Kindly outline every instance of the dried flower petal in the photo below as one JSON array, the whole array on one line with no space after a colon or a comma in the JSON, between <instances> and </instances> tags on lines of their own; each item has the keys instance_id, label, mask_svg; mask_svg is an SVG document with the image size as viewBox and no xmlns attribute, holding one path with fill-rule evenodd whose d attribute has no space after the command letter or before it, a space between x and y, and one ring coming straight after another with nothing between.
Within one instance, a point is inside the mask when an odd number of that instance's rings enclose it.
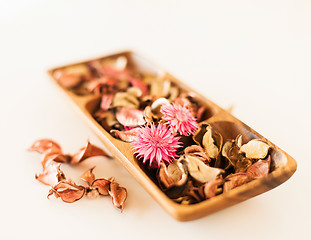
<instances>
[{"instance_id":1,"label":"dried flower petal","mask_svg":"<svg viewBox=\"0 0 311 240\"><path fill-rule=\"evenodd\" d=\"M134 127L138 126L143 125L145 124L144 115L143 111L134 108L128 107L123 107L119 109L116 114L116 119L123 125L129 127Z\"/></svg>"},{"instance_id":2,"label":"dried flower petal","mask_svg":"<svg viewBox=\"0 0 311 240\"><path fill-rule=\"evenodd\" d=\"M184 158L185 161L187 166L187 169L190 175L196 180L202 183L205 183L214 179L220 174L224 172L222 169L210 167L202 162L198 157L190 155L185 155Z\"/></svg>"},{"instance_id":3,"label":"dried flower petal","mask_svg":"<svg viewBox=\"0 0 311 240\"><path fill-rule=\"evenodd\" d=\"M92 187L95 188L96 188L100 195L105 195L103 196L109 195L109 191L111 182L112 181L108 180L101 178L103 179L97 179L92 183Z\"/></svg>"},{"instance_id":4,"label":"dried flower petal","mask_svg":"<svg viewBox=\"0 0 311 240\"><path fill-rule=\"evenodd\" d=\"M211 160L206 154L204 150L201 146L197 145L193 145L186 147L184 150L185 154L190 154L194 155L204 162L207 163L209 163Z\"/></svg>"},{"instance_id":5,"label":"dried flower petal","mask_svg":"<svg viewBox=\"0 0 311 240\"><path fill-rule=\"evenodd\" d=\"M77 153L73 155L71 160L70 164L74 164L72 165L79 163L84 160L90 157L97 156L108 156L107 153L100 148L92 144L88 141L85 147L81 148Z\"/></svg>"},{"instance_id":6,"label":"dried flower petal","mask_svg":"<svg viewBox=\"0 0 311 240\"><path fill-rule=\"evenodd\" d=\"M264 176L268 175L270 167L270 165L271 157L269 156L267 160L259 160L248 168L246 174L251 177L257 179L255 178L260 178Z\"/></svg>"},{"instance_id":7,"label":"dried flower petal","mask_svg":"<svg viewBox=\"0 0 311 240\"><path fill-rule=\"evenodd\" d=\"M65 180L61 181L51 188L49 192L48 197L53 194L54 194L56 198L61 197L61 198L64 202L71 203L76 201L82 198L85 192L85 188L83 186L79 186L77 185L69 179L70 180Z\"/></svg>"},{"instance_id":8,"label":"dried flower petal","mask_svg":"<svg viewBox=\"0 0 311 240\"><path fill-rule=\"evenodd\" d=\"M127 190L124 188L119 186L119 184L115 182L111 182L110 187L109 193L112 198L112 201L115 206L119 208L121 208L121 212L123 211L124 207L124 203L127 197Z\"/></svg>"},{"instance_id":9,"label":"dried flower petal","mask_svg":"<svg viewBox=\"0 0 311 240\"><path fill-rule=\"evenodd\" d=\"M99 193L97 189L89 189L91 190L87 191L86 196L91 199L95 199L99 197L100 194Z\"/></svg>"},{"instance_id":10,"label":"dried flower petal","mask_svg":"<svg viewBox=\"0 0 311 240\"><path fill-rule=\"evenodd\" d=\"M179 162L175 161L172 162L172 163L167 166L162 162L161 163L158 174L158 178L165 188L169 188L175 186L180 186L186 183L187 179L187 175L184 168L183 164Z\"/></svg>"},{"instance_id":11,"label":"dried flower petal","mask_svg":"<svg viewBox=\"0 0 311 240\"><path fill-rule=\"evenodd\" d=\"M172 133L167 127L160 123L158 126L152 124L151 127L146 126L140 129L140 131L135 139L134 138L133 145L134 152L139 158L143 158L143 163L146 163L147 160L149 160L149 165L155 167L160 167L160 162L163 161L167 163L171 162L173 158L177 156L176 151L182 144L178 141L181 137L176 137L176 135Z\"/></svg>"},{"instance_id":12,"label":"dried flower petal","mask_svg":"<svg viewBox=\"0 0 311 240\"><path fill-rule=\"evenodd\" d=\"M129 80L133 87L136 87L140 89L142 93L142 96L146 96L149 92L149 90L147 84L145 84L142 80L135 78L131 77Z\"/></svg>"},{"instance_id":13,"label":"dried flower petal","mask_svg":"<svg viewBox=\"0 0 311 240\"><path fill-rule=\"evenodd\" d=\"M263 159L267 156L270 146L264 142L260 140L256 139L253 139L246 144L242 145L240 151L241 149L241 152L245 153L245 154L247 158L256 159Z\"/></svg>"},{"instance_id":14,"label":"dried flower petal","mask_svg":"<svg viewBox=\"0 0 311 240\"><path fill-rule=\"evenodd\" d=\"M112 102L114 95L112 94L105 94L103 95L102 96L101 101L100 108L105 111L108 110Z\"/></svg>"},{"instance_id":15,"label":"dried flower petal","mask_svg":"<svg viewBox=\"0 0 311 240\"><path fill-rule=\"evenodd\" d=\"M182 135L188 136L192 134L198 129L198 125L195 119L188 109L180 105L176 104L163 104L161 108L161 112L163 115L162 119L168 121L169 126L174 130L172 131L177 132Z\"/></svg>"},{"instance_id":16,"label":"dried flower petal","mask_svg":"<svg viewBox=\"0 0 311 240\"><path fill-rule=\"evenodd\" d=\"M36 141L32 144L32 146L27 150L30 151L34 151L39 153L42 154L46 151L52 149L53 149L53 153L62 153L62 150L59 144L54 141L50 139L41 139Z\"/></svg>"},{"instance_id":17,"label":"dried flower petal","mask_svg":"<svg viewBox=\"0 0 311 240\"><path fill-rule=\"evenodd\" d=\"M116 137L121 139L122 140L126 142L133 142L137 136L137 135L140 131L140 128L134 128L129 130L123 131L115 130L111 130L110 133Z\"/></svg>"},{"instance_id":18,"label":"dried flower petal","mask_svg":"<svg viewBox=\"0 0 311 240\"><path fill-rule=\"evenodd\" d=\"M237 174L232 174L225 178L226 182L224 183L223 190L224 193L230 191L230 190L242 185L252 180L251 176L250 178L246 173L235 173Z\"/></svg>"},{"instance_id":19,"label":"dried flower petal","mask_svg":"<svg viewBox=\"0 0 311 240\"><path fill-rule=\"evenodd\" d=\"M65 175L64 174L60 169L60 163L56 163L51 161L48 165L46 165L42 173L36 174L35 177L37 180L46 185L53 186L59 182L60 181L65 179Z\"/></svg>"},{"instance_id":20,"label":"dried flower petal","mask_svg":"<svg viewBox=\"0 0 311 240\"><path fill-rule=\"evenodd\" d=\"M204 195L206 199L208 199L214 197L216 195L217 189L219 185L223 184L224 180L221 178L217 179L214 179L208 182L204 185Z\"/></svg>"},{"instance_id":21,"label":"dried flower petal","mask_svg":"<svg viewBox=\"0 0 311 240\"><path fill-rule=\"evenodd\" d=\"M93 167L89 169L82 174L80 178L86 182L90 185L92 185L92 183L93 183L95 179L95 175L94 175L93 171L95 167Z\"/></svg>"},{"instance_id":22,"label":"dried flower petal","mask_svg":"<svg viewBox=\"0 0 311 240\"><path fill-rule=\"evenodd\" d=\"M209 157L213 158L217 158L219 151L218 147L215 145L214 140L212 136L212 128L209 126L207 126L206 129L206 131L203 137L202 142L205 151Z\"/></svg>"}]
</instances>

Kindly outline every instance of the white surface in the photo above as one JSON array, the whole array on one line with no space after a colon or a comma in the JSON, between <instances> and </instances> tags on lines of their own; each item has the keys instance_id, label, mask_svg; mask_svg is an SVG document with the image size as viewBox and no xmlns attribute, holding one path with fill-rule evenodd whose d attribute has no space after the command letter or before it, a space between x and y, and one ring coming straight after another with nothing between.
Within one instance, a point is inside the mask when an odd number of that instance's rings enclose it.
<instances>
[{"instance_id":1,"label":"white surface","mask_svg":"<svg viewBox=\"0 0 311 240\"><path fill-rule=\"evenodd\" d=\"M95 1L10 1L0 0L0 67L1 91L0 98L1 116L0 120L1 172L1 197L0 212L1 216L0 239L9 239L206 239L306 239L310 234L310 179L311 171L309 142L311 131L310 91L311 71L311 2L306 0L276 1L153 1ZM61 143L65 151L73 152L85 143L88 137L95 143L102 146L100 142L58 93L49 81L45 71L50 67L91 58L124 49L135 49L152 60L158 63L224 108L234 104L233 114L293 156L298 161L298 170L290 180L269 192L227 209L196 221L181 223L174 220L151 198L117 161L111 161L101 158L94 158L71 170L64 166L65 173L76 179L88 166L98 165L94 172L100 177L115 176L120 184L127 187L129 194L124 213L113 207L109 199L83 200L73 204L66 204L57 199L46 200L48 188L34 179L34 174L40 170L40 156L25 151L34 140L45 137L53 138Z\"/></svg>"}]
</instances>

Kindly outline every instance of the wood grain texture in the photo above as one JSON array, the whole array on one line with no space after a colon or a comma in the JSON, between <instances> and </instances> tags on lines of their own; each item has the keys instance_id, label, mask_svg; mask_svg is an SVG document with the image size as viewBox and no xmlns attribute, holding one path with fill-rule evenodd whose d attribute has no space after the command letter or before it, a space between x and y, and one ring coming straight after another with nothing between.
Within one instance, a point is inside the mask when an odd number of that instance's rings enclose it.
<instances>
[{"instance_id":1,"label":"wood grain texture","mask_svg":"<svg viewBox=\"0 0 311 240\"><path fill-rule=\"evenodd\" d=\"M99 105L100 97L95 95L79 96L68 90L60 86L54 78L52 73L57 69L75 65L75 64L60 67L49 70L48 72L58 89L69 99L73 106L88 125L96 134L110 152L115 157L159 204L174 218L181 221L187 221L196 219L213 213L233 205L270 190L281 184L290 178L297 168L297 163L293 158L251 128L211 101L168 73L165 73L168 78L184 90L193 94L208 108L208 113L204 122L208 123L219 132L223 135L224 139L233 139L241 133L245 142L255 138L263 139L273 147L271 167L271 171L267 176L252 181L227 192L205 201L190 205L183 205L176 203L165 195L161 190L148 176L140 166L133 154L130 148L130 144L117 139L111 136L92 116L93 113ZM151 72L155 73L163 70L150 63L134 53L127 51L107 56L108 57L125 56L129 59L131 65L141 72ZM76 64L85 63L90 61L76 63Z\"/></svg>"}]
</instances>

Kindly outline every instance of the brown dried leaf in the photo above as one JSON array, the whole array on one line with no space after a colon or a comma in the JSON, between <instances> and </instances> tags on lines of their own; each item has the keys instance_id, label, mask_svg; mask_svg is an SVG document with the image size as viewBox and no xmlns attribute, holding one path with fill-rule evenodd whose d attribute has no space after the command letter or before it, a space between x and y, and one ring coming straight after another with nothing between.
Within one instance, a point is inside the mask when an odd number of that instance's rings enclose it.
<instances>
[{"instance_id":1,"label":"brown dried leaf","mask_svg":"<svg viewBox=\"0 0 311 240\"><path fill-rule=\"evenodd\" d=\"M256 159L263 159L267 156L270 146L264 142L262 141L257 139L253 139L246 144L242 145L240 151L244 153L246 153L245 154L247 158Z\"/></svg>"},{"instance_id":2,"label":"brown dried leaf","mask_svg":"<svg viewBox=\"0 0 311 240\"><path fill-rule=\"evenodd\" d=\"M246 174L251 177L257 179L255 178L260 178L264 176L268 175L270 167L271 158L269 155L267 160L259 160L248 168Z\"/></svg>"},{"instance_id":3,"label":"brown dried leaf","mask_svg":"<svg viewBox=\"0 0 311 240\"><path fill-rule=\"evenodd\" d=\"M116 118L120 124L121 123L124 126L130 127L134 127L138 126L143 125L145 124L144 115L143 111L134 108L128 107L121 107L123 108L119 108L116 114Z\"/></svg>"},{"instance_id":4,"label":"brown dried leaf","mask_svg":"<svg viewBox=\"0 0 311 240\"><path fill-rule=\"evenodd\" d=\"M137 135L138 133L139 135L140 128L136 127L138 128L134 128L129 130L122 131L116 130L111 130L110 133L116 137L121 139L122 140L126 142L130 142L134 141Z\"/></svg>"},{"instance_id":5,"label":"brown dried leaf","mask_svg":"<svg viewBox=\"0 0 311 240\"><path fill-rule=\"evenodd\" d=\"M93 183L95 179L95 175L94 175L93 171L95 167L96 166L94 166L83 173L80 178L86 182L90 185L92 185L92 183Z\"/></svg>"},{"instance_id":6,"label":"brown dried leaf","mask_svg":"<svg viewBox=\"0 0 311 240\"><path fill-rule=\"evenodd\" d=\"M77 164L86 159L90 157L97 156L106 156L107 158L108 154L105 151L98 147L92 144L88 141L85 147L81 148L77 153L73 155L71 160L70 163L71 165Z\"/></svg>"},{"instance_id":7,"label":"brown dried leaf","mask_svg":"<svg viewBox=\"0 0 311 240\"><path fill-rule=\"evenodd\" d=\"M54 194L56 198L60 197L64 202L71 203L76 201L82 198L85 192L85 187L77 185L72 181L69 179L67 180L65 180L61 181L51 188L49 192L48 197L53 194Z\"/></svg>"},{"instance_id":8,"label":"brown dried leaf","mask_svg":"<svg viewBox=\"0 0 311 240\"><path fill-rule=\"evenodd\" d=\"M236 173L241 172L246 172L247 170L252 164L253 163L251 159L245 158L244 157L240 159L236 162L235 169L235 171Z\"/></svg>"},{"instance_id":9,"label":"brown dried leaf","mask_svg":"<svg viewBox=\"0 0 311 240\"><path fill-rule=\"evenodd\" d=\"M54 186L56 184L60 181L65 179L65 175L64 174L60 169L60 163L56 163L52 161L50 161L45 167L42 173L37 174L36 173L35 178L42 183L50 186Z\"/></svg>"},{"instance_id":10,"label":"brown dried leaf","mask_svg":"<svg viewBox=\"0 0 311 240\"><path fill-rule=\"evenodd\" d=\"M127 197L127 190L124 188L119 186L119 184L115 182L111 182L110 185L109 195L111 196L112 200L113 203L116 207L121 208L121 212L123 212L124 207L124 203Z\"/></svg>"},{"instance_id":11,"label":"brown dried leaf","mask_svg":"<svg viewBox=\"0 0 311 240\"><path fill-rule=\"evenodd\" d=\"M52 151L53 149L53 153L62 153L62 150L59 144L56 142L50 139L41 139L36 141L32 144L32 146L27 150L30 151L34 151L39 153L42 154L48 150Z\"/></svg>"},{"instance_id":12,"label":"brown dried leaf","mask_svg":"<svg viewBox=\"0 0 311 240\"><path fill-rule=\"evenodd\" d=\"M105 196L109 195L109 193L110 185L113 180L108 180L101 178L103 179L97 179L92 183L92 187L95 188L96 188L100 195L105 195Z\"/></svg>"}]
</instances>

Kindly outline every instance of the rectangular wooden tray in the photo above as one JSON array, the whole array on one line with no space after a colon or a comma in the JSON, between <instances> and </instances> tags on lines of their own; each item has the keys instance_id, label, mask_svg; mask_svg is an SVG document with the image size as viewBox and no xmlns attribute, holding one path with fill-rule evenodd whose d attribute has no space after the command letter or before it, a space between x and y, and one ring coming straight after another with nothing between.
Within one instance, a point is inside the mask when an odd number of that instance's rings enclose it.
<instances>
[{"instance_id":1,"label":"rectangular wooden tray","mask_svg":"<svg viewBox=\"0 0 311 240\"><path fill-rule=\"evenodd\" d=\"M263 139L273 147L271 167L271 172L265 177L255 180L212 198L196 204L188 205L178 204L166 196L161 190L148 176L139 165L131 152L129 143L123 142L113 137L91 116L98 106L100 101L100 97L95 95L79 96L59 85L53 76L53 72L58 69L75 65L90 62L86 61L55 68L48 71L53 81L58 87L60 91L66 95L80 115L97 135L106 147L111 153L130 173L157 202L172 216L176 219L182 221L187 221L199 218L210 214L243 201L274 188L289 179L295 171L297 166L296 161L284 151L279 148L242 122L214 103L168 73L166 73L170 80L185 90L194 94L198 97L208 109L208 114L206 122L210 124L227 139L234 139L238 134L242 134L243 139L247 141L256 138ZM120 56L124 56L129 59L130 64L143 73L151 73L156 74L165 71L144 59L131 51L127 51L103 57L98 59L111 58Z\"/></svg>"}]
</instances>

